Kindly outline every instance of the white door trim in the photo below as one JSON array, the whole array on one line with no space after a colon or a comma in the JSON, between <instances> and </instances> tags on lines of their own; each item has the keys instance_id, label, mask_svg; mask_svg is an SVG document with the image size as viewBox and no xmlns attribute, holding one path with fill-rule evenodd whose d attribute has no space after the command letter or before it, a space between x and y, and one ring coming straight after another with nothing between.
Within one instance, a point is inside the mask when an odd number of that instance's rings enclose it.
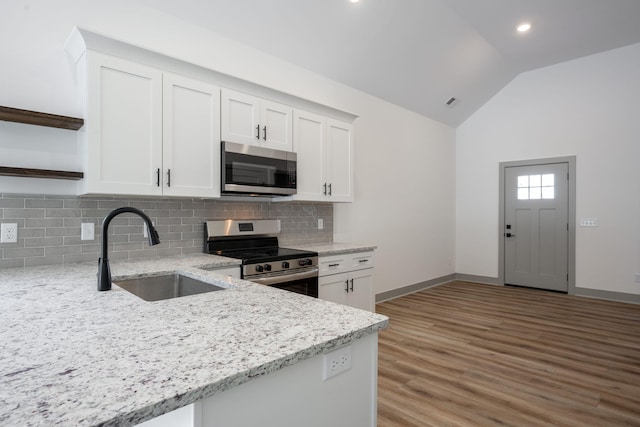
<instances>
[{"instance_id":1,"label":"white door trim","mask_svg":"<svg viewBox=\"0 0 640 427\"><path fill-rule=\"evenodd\" d=\"M566 157L560 157L517 161L503 162L499 163L499 225L498 229L499 245L499 275L498 280L501 284L505 285L505 253L504 240L505 218L505 199L504 195L505 187L505 170L507 167L526 166L530 166L561 163L567 163L569 171L568 196L568 221L569 225L568 242L568 294L575 294L576 234L576 156L568 156Z\"/></svg>"}]
</instances>

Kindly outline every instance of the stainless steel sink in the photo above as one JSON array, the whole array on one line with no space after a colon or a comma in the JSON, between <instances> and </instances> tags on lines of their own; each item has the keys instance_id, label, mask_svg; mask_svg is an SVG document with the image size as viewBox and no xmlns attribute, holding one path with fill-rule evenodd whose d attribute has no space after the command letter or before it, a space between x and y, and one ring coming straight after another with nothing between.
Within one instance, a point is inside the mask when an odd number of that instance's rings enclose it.
<instances>
[{"instance_id":1,"label":"stainless steel sink","mask_svg":"<svg viewBox=\"0 0 640 427\"><path fill-rule=\"evenodd\" d=\"M155 301L209 292L215 291L224 290L225 288L214 285L195 279L177 273L168 275L114 281L112 282L131 293L147 301Z\"/></svg>"}]
</instances>

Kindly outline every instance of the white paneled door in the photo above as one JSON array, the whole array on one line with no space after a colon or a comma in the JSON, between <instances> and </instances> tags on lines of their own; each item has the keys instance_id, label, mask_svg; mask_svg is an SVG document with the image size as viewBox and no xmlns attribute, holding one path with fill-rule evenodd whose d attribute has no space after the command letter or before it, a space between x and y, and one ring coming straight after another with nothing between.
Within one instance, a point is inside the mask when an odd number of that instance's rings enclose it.
<instances>
[{"instance_id":1,"label":"white paneled door","mask_svg":"<svg viewBox=\"0 0 640 427\"><path fill-rule=\"evenodd\" d=\"M504 254L505 284L516 285L568 292L568 163L555 163L540 165L505 167L505 192L504 196L505 204Z\"/></svg>"}]
</instances>

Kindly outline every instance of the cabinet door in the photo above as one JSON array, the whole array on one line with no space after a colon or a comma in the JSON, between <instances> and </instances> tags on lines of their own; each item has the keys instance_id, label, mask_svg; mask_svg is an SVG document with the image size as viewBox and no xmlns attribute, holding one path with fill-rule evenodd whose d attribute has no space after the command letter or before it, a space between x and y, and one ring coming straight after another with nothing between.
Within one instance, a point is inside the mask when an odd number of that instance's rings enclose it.
<instances>
[{"instance_id":1,"label":"cabinet door","mask_svg":"<svg viewBox=\"0 0 640 427\"><path fill-rule=\"evenodd\" d=\"M319 277L319 299L330 301L341 304L348 305L348 296L347 287L349 284L348 278L349 278L348 274L345 273L341 274L337 274Z\"/></svg>"},{"instance_id":2,"label":"cabinet door","mask_svg":"<svg viewBox=\"0 0 640 427\"><path fill-rule=\"evenodd\" d=\"M352 139L353 129L351 124L341 122L328 118L327 123L326 158L326 171L327 181L330 186L330 191L331 201L336 202L351 202L353 199L352 187L353 189L352 156Z\"/></svg>"},{"instance_id":3,"label":"cabinet door","mask_svg":"<svg viewBox=\"0 0 640 427\"><path fill-rule=\"evenodd\" d=\"M324 164L325 154L324 150L325 130L325 118L319 115L299 110L294 110L294 139L293 144L294 150L297 154L297 195L293 197L295 200L316 201L327 200L323 193L324 175Z\"/></svg>"},{"instance_id":4,"label":"cabinet door","mask_svg":"<svg viewBox=\"0 0 640 427\"><path fill-rule=\"evenodd\" d=\"M293 112L292 108L285 105L265 100L261 100L260 106L260 138L259 145L269 148L280 150L289 151L293 151L293 145L292 140L293 130L292 122Z\"/></svg>"},{"instance_id":5,"label":"cabinet door","mask_svg":"<svg viewBox=\"0 0 640 427\"><path fill-rule=\"evenodd\" d=\"M349 284L349 294L348 306L370 311L374 311L373 274L373 269L365 269L350 273Z\"/></svg>"},{"instance_id":6,"label":"cabinet door","mask_svg":"<svg viewBox=\"0 0 640 427\"><path fill-rule=\"evenodd\" d=\"M85 192L94 193L157 195L161 194L162 188L157 185L157 170L162 168L162 74L160 70L94 52L88 52L88 98L87 121L88 143L86 147L85 183L83 188Z\"/></svg>"},{"instance_id":7,"label":"cabinet door","mask_svg":"<svg viewBox=\"0 0 640 427\"><path fill-rule=\"evenodd\" d=\"M249 95L233 91L226 89L222 89L221 116L221 140L244 144L259 145L257 125L259 125L259 98Z\"/></svg>"},{"instance_id":8,"label":"cabinet door","mask_svg":"<svg viewBox=\"0 0 640 427\"><path fill-rule=\"evenodd\" d=\"M220 193L220 88L205 83L165 72L163 80L163 114L164 118L163 123L163 194L167 195L197 197L218 197Z\"/></svg>"}]
</instances>

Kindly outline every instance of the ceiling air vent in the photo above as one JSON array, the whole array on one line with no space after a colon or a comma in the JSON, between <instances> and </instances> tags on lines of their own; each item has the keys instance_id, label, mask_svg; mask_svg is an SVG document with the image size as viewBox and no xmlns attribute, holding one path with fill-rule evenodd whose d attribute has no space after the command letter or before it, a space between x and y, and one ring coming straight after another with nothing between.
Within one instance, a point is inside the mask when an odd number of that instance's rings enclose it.
<instances>
[{"instance_id":1,"label":"ceiling air vent","mask_svg":"<svg viewBox=\"0 0 640 427\"><path fill-rule=\"evenodd\" d=\"M459 102L458 98L452 97L445 102L446 106L450 108L454 108Z\"/></svg>"}]
</instances>

